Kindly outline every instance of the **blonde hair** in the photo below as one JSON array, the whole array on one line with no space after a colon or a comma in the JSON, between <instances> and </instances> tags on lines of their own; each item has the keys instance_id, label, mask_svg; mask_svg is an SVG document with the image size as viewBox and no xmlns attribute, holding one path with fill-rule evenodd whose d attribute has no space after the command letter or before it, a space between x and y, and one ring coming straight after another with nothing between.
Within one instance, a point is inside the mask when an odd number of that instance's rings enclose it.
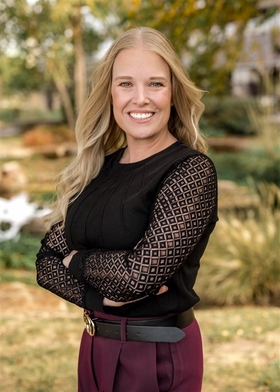
<instances>
[{"instance_id":1,"label":"blonde hair","mask_svg":"<svg viewBox=\"0 0 280 392\"><path fill-rule=\"evenodd\" d=\"M111 78L114 61L119 52L126 49L136 48L140 46L156 53L162 57L170 67L172 88L172 100L173 104L168 125L170 132L178 139L190 147L202 152L206 152L206 144L198 129L198 121L204 109L201 99L203 92L197 88L189 79L173 47L166 37L158 31L148 27L140 27L131 29L122 34L113 44L92 75L92 90L84 106L81 110L78 117L75 130L77 145L77 156L61 174L60 180L57 186L57 199L50 214L46 219L49 226L60 221L63 228L69 203L77 198L92 179L98 175L103 165L105 156L125 146L126 142L125 135L114 119L111 104Z\"/></svg>"}]
</instances>

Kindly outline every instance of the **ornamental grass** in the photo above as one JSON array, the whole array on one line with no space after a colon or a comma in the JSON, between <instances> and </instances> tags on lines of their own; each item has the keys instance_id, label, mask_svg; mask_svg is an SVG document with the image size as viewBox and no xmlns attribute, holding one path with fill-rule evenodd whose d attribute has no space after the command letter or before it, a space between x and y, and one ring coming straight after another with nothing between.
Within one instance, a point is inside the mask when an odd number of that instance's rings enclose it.
<instances>
[{"instance_id":1,"label":"ornamental grass","mask_svg":"<svg viewBox=\"0 0 280 392\"><path fill-rule=\"evenodd\" d=\"M274 184L259 184L252 192L252 198L253 202L251 208L241 214L236 209L232 212L220 213L220 219L212 236L207 250L202 259L198 282L196 288L202 299L202 304L221 305L253 304L264 305L280 303L280 265L279 261L280 249L279 235L280 213L280 189Z\"/></svg>"}]
</instances>

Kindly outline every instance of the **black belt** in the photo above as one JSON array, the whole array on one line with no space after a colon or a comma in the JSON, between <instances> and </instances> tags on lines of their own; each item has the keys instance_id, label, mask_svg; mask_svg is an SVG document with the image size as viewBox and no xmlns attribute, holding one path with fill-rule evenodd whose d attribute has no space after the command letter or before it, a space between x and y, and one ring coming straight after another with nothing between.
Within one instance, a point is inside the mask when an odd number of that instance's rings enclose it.
<instances>
[{"instance_id":1,"label":"black belt","mask_svg":"<svg viewBox=\"0 0 280 392\"><path fill-rule=\"evenodd\" d=\"M194 319L194 313L193 308L191 308L179 314L167 317L147 320L125 320L125 340L122 334L123 325L121 321L115 321L98 318L91 318L85 310L84 315L84 320L86 329L90 336L99 336L113 339L124 340L154 342L171 342L169 343L177 342L183 339L185 335L181 328L183 328L190 324Z\"/></svg>"}]
</instances>

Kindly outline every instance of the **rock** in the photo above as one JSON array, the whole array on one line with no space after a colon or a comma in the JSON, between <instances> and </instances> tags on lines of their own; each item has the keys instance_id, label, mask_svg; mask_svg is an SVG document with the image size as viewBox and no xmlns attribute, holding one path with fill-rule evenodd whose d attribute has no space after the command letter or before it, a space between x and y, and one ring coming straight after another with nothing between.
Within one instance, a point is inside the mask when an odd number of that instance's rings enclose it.
<instances>
[{"instance_id":1,"label":"rock","mask_svg":"<svg viewBox=\"0 0 280 392\"><path fill-rule=\"evenodd\" d=\"M21 193L14 196L9 199L7 199L0 197L0 242L13 239L17 239L20 233L21 228L35 218L41 219L51 211L48 209L39 209L36 203L29 202L28 197L26 193Z\"/></svg>"},{"instance_id":2,"label":"rock","mask_svg":"<svg viewBox=\"0 0 280 392\"><path fill-rule=\"evenodd\" d=\"M4 197L9 198L10 196L22 191L28 183L28 178L26 173L22 167L18 162L14 161L10 161L3 164L0 169L0 195Z\"/></svg>"}]
</instances>

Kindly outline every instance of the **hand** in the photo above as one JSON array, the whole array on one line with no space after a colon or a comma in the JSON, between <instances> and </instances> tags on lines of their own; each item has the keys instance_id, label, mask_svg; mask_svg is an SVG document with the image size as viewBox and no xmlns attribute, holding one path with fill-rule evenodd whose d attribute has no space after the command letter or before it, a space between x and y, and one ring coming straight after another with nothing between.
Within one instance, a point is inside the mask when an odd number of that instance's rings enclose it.
<instances>
[{"instance_id":1,"label":"hand","mask_svg":"<svg viewBox=\"0 0 280 392\"><path fill-rule=\"evenodd\" d=\"M156 295L160 295L168 291L168 286L164 285L163 286L162 285Z\"/></svg>"},{"instance_id":2,"label":"hand","mask_svg":"<svg viewBox=\"0 0 280 392\"><path fill-rule=\"evenodd\" d=\"M69 268L69 265L72 259L72 256L79 251L73 250L72 250L68 256L67 256L63 259L63 263L66 268Z\"/></svg>"},{"instance_id":3,"label":"hand","mask_svg":"<svg viewBox=\"0 0 280 392\"><path fill-rule=\"evenodd\" d=\"M146 296L139 299L134 300L125 302L118 302L107 299L109 298L104 298L103 301L103 306L111 306L118 307L141 300L144 298L149 297L147 296ZM168 291L168 286L164 285L159 289L159 290L156 295L159 295L164 293Z\"/></svg>"}]
</instances>

